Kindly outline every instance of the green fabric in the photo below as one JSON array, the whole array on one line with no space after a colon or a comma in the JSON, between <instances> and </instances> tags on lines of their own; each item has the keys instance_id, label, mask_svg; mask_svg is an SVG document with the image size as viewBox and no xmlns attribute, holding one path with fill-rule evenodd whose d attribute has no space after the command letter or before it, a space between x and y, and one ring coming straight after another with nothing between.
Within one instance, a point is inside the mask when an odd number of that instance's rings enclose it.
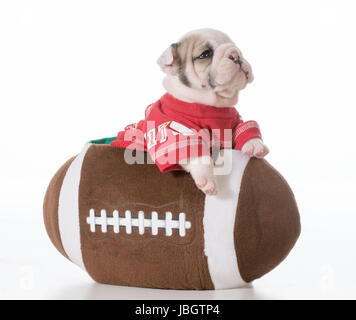
<instances>
[{"instance_id":1,"label":"green fabric","mask_svg":"<svg viewBox=\"0 0 356 320\"><path fill-rule=\"evenodd\" d=\"M106 144L106 145L111 143L112 141L116 139L116 137L108 137L106 138L98 139L89 141L90 143L95 144Z\"/></svg>"}]
</instances>

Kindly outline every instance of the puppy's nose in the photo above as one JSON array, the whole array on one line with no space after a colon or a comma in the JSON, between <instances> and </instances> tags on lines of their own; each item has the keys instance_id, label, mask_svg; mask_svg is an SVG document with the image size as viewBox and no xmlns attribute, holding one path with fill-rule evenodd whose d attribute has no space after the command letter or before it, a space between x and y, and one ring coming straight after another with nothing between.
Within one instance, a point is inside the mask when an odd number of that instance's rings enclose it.
<instances>
[{"instance_id":1,"label":"puppy's nose","mask_svg":"<svg viewBox=\"0 0 356 320\"><path fill-rule=\"evenodd\" d=\"M236 64L239 64L241 67L242 62L239 56L238 55L236 56L230 55L229 58L231 60Z\"/></svg>"}]
</instances>

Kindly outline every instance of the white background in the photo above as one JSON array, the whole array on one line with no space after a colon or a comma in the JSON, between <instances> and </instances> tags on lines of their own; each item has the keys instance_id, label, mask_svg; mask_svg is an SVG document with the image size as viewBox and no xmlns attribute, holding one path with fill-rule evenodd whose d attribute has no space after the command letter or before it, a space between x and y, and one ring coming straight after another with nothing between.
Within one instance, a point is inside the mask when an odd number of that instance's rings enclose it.
<instances>
[{"instance_id":1,"label":"white background","mask_svg":"<svg viewBox=\"0 0 356 320\"><path fill-rule=\"evenodd\" d=\"M0 4L0 151L0 298L109 298L116 299L131 298L225 298L229 299L326 298L356 298L356 263L355 146L356 2L351 0L262 1L156 1L10 1L2 0ZM79 152L87 140L114 135L127 124L141 120L147 105L156 100L164 93L161 83L163 76L155 62L160 53L186 31L202 27L212 27L228 33L242 51L254 69L255 81L242 92L237 108L244 118L257 120L271 152L266 159L285 176L295 193L300 210L303 230L299 241L289 257L276 269L255 283L253 288L215 292L180 292L104 286L96 284L84 273L61 256L48 240L42 221L42 200L49 181L58 168L69 158Z\"/></svg>"}]
</instances>

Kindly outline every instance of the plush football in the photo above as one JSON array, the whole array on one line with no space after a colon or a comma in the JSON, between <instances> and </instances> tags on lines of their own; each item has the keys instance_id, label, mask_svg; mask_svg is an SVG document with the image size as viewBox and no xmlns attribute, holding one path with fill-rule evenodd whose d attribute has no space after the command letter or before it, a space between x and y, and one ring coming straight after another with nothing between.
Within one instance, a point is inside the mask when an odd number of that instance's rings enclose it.
<instances>
[{"instance_id":1,"label":"plush football","mask_svg":"<svg viewBox=\"0 0 356 320\"><path fill-rule=\"evenodd\" d=\"M232 168L230 174L218 176L219 196L207 196L198 190L189 174L182 172L161 173L154 164L128 164L124 159L124 149L112 147L103 140L87 144L81 153L67 161L59 170L50 183L44 201L44 220L49 237L57 249L67 258L88 272L95 281L106 284L169 289L220 289L240 287L264 275L278 265L288 254L294 245L300 233L300 223L298 209L292 192L285 180L267 161L248 157L236 150L232 150Z\"/></svg>"}]
</instances>

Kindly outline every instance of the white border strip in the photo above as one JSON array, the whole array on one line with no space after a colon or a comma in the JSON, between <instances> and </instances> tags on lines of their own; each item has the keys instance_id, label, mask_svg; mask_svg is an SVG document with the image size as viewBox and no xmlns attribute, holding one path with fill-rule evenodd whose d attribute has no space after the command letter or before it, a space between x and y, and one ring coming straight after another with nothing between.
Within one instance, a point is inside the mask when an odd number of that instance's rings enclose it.
<instances>
[{"instance_id":1,"label":"white border strip","mask_svg":"<svg viewBox=\"0 0 356 320\"><path fill-rule=\"evenodd\" d=\"M204 226L205 254L207 257L210 275L215 289L227 289L241 287L247 284L241 277L238 266L235 248L234 234L235 220L242 177L246 166L250 158L239 151L224 149L224 161L230 162L232 169L231 174L217 176L219 191L218 196L206 196L203 222Z\"/></svg>"},{"instance_id":2,"label":"white border strip","mask_svg":"<svg viewBox=\"0 0 356 320\"><path fill-rule=\"evenodd\" d=\"M70 260L84 270L85 268L82 257L80 238L79 211L79 189L81 174L82 164L87 151L92 144L87 143L82 151L73 161L69 167L64 178L59 196L58 213L59 230L63 247Z\"/></svg>"}]
</instances>

